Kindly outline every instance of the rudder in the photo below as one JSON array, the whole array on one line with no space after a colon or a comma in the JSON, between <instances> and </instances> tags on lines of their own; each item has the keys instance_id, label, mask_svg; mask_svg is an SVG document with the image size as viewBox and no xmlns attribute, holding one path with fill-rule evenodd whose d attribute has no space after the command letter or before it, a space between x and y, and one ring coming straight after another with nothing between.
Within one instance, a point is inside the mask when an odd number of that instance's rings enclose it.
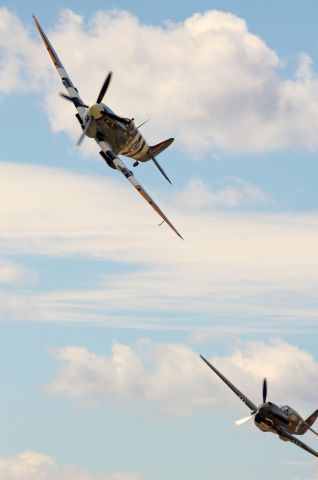
<instances>
[{"instance_id":1,"label":"rudder","mask_svg":"<svg viewBox=\"0 0 318 480\"><path fill-rule=\"evenodd\" d=\"M310 427L313 425L316 420L318 416L318 409L316 410L305 420L306 424Z\"/></svg>"}]
</instances>

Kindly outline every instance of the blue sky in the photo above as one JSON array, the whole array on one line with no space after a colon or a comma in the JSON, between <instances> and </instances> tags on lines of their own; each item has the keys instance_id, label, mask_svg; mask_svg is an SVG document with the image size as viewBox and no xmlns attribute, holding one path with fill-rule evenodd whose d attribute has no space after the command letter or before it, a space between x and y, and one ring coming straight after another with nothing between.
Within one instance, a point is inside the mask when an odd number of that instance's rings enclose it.
<instances>
[{"instance_id":1,"label":"blue sky","mask_svg":"<svg viewBox=\"0 0 318 480\"><path fill-rule=\"evenodd\" d=\"M2 136L0 188L0 371L3 387L1 398L0 479L12 480L141 480L203 477L313 480L318 474L314 460L304 452L248 425L237 430L233 421L248 414L246 407L219 383L197 356L200 352L215 362L255 403L260 402L262 377L268 376L270 400L290 404L306 417L317 407L317 271L318 81L317 70L318 38L316 30L318 7L315 1L250 2L244 1L126 2L25 2L13 0L0 8L0 91ZM80 150L74 145L80 133L72 107L57 96L63 88L34 26L32 12L38 17L85 102L92 103L109 69L115 74L105 100L117 113L135 118L137 123L152 118L142 130L150 145L173 135L176 141L161 157L161 162L173 182L172 188L150 164L140 166L133 172L185 238L183 243L165 226L158 228L158 217L118 173L105 167L94 144L86 138ZM316 438L309 433L306 442L316 449Z\"/></svg>"}]
</instances>

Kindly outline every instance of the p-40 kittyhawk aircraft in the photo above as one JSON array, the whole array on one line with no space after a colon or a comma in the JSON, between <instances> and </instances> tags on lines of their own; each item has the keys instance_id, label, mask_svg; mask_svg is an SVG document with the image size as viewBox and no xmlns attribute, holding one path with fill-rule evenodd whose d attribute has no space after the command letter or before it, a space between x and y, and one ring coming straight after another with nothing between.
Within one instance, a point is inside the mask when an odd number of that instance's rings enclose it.
<instances>
[{"instance_id":1,"label":"p-40 kittyhawk aircraft","mask_svg":"<svg viewBox=\"0 0 318 480\"><path fill-rule=\"evenodd\" d=\"M82 133L76 145L80 145L85 136L93 138L100 147L100 154L105 161L110 167L118 170L123 174L143 197L153 208L169 226L180 238L183 238L135 177L118 156L119 155L127 156L135 160L134 166L136 166L141 162L152 160L167 180L171 183L169 179L155 157L165 149L173 142L173 137L154 146L148 146L132 119L124 118L117 115L107 106L102 101L107 90L112 76L111 71L107 76L100 91L95 104L90 107L83 102L76 87L75 87L47 37L34 15L33 17L36 26L68 94L61 94L62 97L73 103L77 111L76 116L82 128Z\"/></svg>"},{"instance_id":2,"label":"p-40 kittyhawk aircraft","mask_svg":"<svg viewBox=\"0 0 318 480\"><path fill-rule=\"evenodd\" d=\"M318 436L316 431L311 428L318 416L318 409L305 420L293 409L288 406L278 406L272 403L266 401L267 395L267 382L264 378L263 385L263 403L257 406L241 392L220 372L206 359L200 354L201 358L241 400L251 409L251 415L243 418L235 422L238 427L253 418L256 426L263 432L271 432L277 434L281 440L287 441L291 442L315 456L318 457L318 452L314 450L298 439L295 435L302 435L309 430Z\"/></svg>"}]
</instances>

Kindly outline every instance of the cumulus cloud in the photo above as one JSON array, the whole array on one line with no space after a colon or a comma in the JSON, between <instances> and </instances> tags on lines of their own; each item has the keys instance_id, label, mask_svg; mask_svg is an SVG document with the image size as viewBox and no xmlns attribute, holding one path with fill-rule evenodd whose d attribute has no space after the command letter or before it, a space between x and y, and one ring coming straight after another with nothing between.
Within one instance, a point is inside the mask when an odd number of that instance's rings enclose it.
<instances>
[{"instance_id":1,"label":"cumulus cloud","mask_svg":"<svg viewBox=\"0 0 318 480\"><path fill-rule=\"evenodd\" d=\"M189 414L194 410L216 404L234 407L239 402L214 373L202 362L197 353L184 344L159 344L144 339L134 347L117 343L113 344L111 356L93 353L82 347L64 347L54 351L59 367L56 378L47 389L48 392L59 395L102 402L107 399L120 400L137 400L147 402L149 408L159 408L164 411L176 414ZM228 356L210 356L211 362L241 389L256 404L261 403L262 378L266 376L269 382L269 397L272 401L283 404L290 403L296 408L308 408L304 415L311 413L309 408L314 408L316 400L316 386L318 381L318 364L308 352L281 340L277 340L269 343L259 341L242 343Z\"/></svg>"},{"instance_id":2,"label":"cumulus cloud","mask_svg":"<svg viewBox=\"0 0 318 480\"><path fill-rule=\"evenodd\" d=\"M38 46L31 37L29 32L22 23L17 16L5 7L0 7L0 49L1 53L0 60L0 94L9 94L17 90L24 93L38 89L45 76L45 70Z\"/></svg>"},{"instance_id":3,"label":"cumulus cloud","mask_svg":"<svg viewBox=\"0 0 318 480\"><path fill-rule=\"evenodd\" d=\"M81 471L74 466L69 466L62 468L58 467L52 458L47 455L38 452L30 451L26 451L13 457L0 457L0 478L7 480L94 480L141 480L140 476L136 474L120 473L114 473L102 476L93 476Z\"/></svg>"},{"instance_id":4,"label":"cumulus cloud","mask_svg":"<svg viewBox=\"0 0 318 480\"><path fill-rule=\"evenodd\" d=\"M98 277L94 285L70 290L63 287L57 290L24 296L11 294L2 304L4 318L11 307L12 316L36 320L65 321L108 322L129 326L144 325L163 328L187 327L186 317L195 315L197 328L205 326L208 318L210 327L214 318L219 328L226 328L226 319L237 324L237 328L267 329L283 327L287 319L304 328L317 325L318 308L316 295L318 280L318 259L316 252L318 237L318 219L316 214L263 214L231 213L197 210L190 212L188 208L168 205L156 193L155 199L187 240L182 243L165 224L159 228L157 215L123 178L117 180L70 173L57 169L27 165L14 165L1 162L0 189L6 197L6 204L0 204L0 246L2 254L43 255L94 259L139 267ZM165 312L165 317L158 322L161 312Z\"/></svg>"},{"instance_id":5,"label":"cumulus cloud","mask_svg":"<svg viewBox=\"0 0 318 480\"><path fill-rule=\"evenodd\" d=\"M150 143L172 135L178 139L177 145L195 154L210 150L225 152L260 152L292 147L312 149L318 146L318 79L308 54L300 53L298 69L290 79L281 78L279 73L282 63L275 52L258 36L250 32L245 20L232 14L215 10L195 14L181 22L155 26L143 24L132 13L117 10L96 12L88 21L70 10L63 10L57 25L50 29L43 25L73 80L87 103L94 102L106 72L112 68L115 77L105 100L120 114L137 117L140 121L150 117L153 121L144 128ZM54 131L66 131L73 137L78 136L79 127L74 120L72 106L56 98L57 91L61 89L61 83L39 38L25 29L17 17L3 7L0 11L0 45L4 52L0 80L0 91L7 92L17 88L32 89L35 84L42 90L49 118ZM85 148L95 153L93 144L86 143Z\"/></svg>"},{"instance_id":6,"label":"cumulus cloud","mask_svg":"<svg viewBox=\"0 0 318 480\"><path fill-rule=\"evenodd\" d=\"M218 190L211 190L207 184L199 178L191 179L182 192L176 193L174 198L177 205L192 209L211 207L215 207L236 208L246 206L267 205L272 203L271 197L264 193L260 187L238 179L234 183L234 184Z\"/></svg>"}]
</instances>

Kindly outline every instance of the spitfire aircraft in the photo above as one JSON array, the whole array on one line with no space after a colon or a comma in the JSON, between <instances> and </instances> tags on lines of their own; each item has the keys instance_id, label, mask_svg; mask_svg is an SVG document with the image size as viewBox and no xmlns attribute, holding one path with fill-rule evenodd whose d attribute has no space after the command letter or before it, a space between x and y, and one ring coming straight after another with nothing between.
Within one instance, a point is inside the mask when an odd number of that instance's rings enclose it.
<instances>
[{"instance_id":1,"label":"spitfire aircraft","mask_svg":"<svg viewBox=\"0 0 318 480\"><path fill-rule=\"evenodd\" d=\"M206 359L200 354L201 358L241 400L244 403L251 409L251 415L243 418L234 423L239 426L253 418L256 426L263 432L271 432L277 434L281 440L287 441L291 442L315 456L318 457L318 452L314 450L298 439L293 435L302 435L309 430L318 436L316 431L311 428L318 416L318 409L305 420L293 409L288 406L278 406L270 402L266 401L267 395L267 382L264 378L263 385L263 403L257 406L240 391L220 372Z\"/></svg>"},{"instance_id":2,"label":"spitfire aircraft","mask_svg":"<svg viewBox=\"0 0 318 480\"><path fill-rule=\"evenodd\" d=\"M102 102L110 83L112 74L110 72L107 76L100 91L95 104L90 107L83 102L76 87L75 87L47 37L34 15L33 18L36 26L61 79L63 84L67 91L67 94L61 93L61 96L68 101L72 102L77 111L76 117L79 122L82 129L82 133L76 145L80 145L85 136L93 138L100 148L100 154L109 167L116 169L123 174L142 196L162 218L163 222L167 223L172 230L181 238L184 239L168 219L159 207L141 185L132 172L119 157L118 155L122 155L127 156L135 160L134 166L136 166L141 162L152 160L167 180L171 183L169 179L155 157L168 147L174 141L173 137L154 146L149 146L144 139L139 130L135 125L133 119L125 118L118 116L107 106Z\"/></svg>"}]
</instances>

